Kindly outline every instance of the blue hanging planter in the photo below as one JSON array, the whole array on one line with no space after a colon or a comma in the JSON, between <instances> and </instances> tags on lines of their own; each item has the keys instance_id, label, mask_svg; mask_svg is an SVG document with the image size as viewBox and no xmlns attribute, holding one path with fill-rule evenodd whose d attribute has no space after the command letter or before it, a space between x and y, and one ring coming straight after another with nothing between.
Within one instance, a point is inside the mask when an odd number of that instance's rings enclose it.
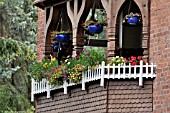
<instances>
[{"instance_id":1,"label":"blue hanging planter","mask_svg":"<svg viewBox=\"0 0 170 113\"><path fill-rule=\"evenodd\" d=\"M58 52L60 47L58 43L54 44L51 45L53 52Z\"/></svg>"},{"instance_id":2,"label":"blue hanging planter","mask_svg":"<svg viewBox=\"0 0 170 113\"><path fill-rule=\"evenodd\" d=\"M135 24L139 23L139 19L138 16L131 16L133 17L128 17L127 20L128 23L131 24Z\"/></svg>"},{"instance_id":3,"label":"blue hanging planter","mask_svg":"<svg viewBox=\"0 0 170 113\"><path fill-rule=\"evenodd\" d=\"M99 34L103 31L103 26L101 25L92 25L94 24L88 26L88 30L90 33Z\"/></svg>"},{"instance_id":4,"label":"blue hanging planter","mask_svg":"<svg viewBox=\"0 0 170 113\"><path fill-rule=\"evenodd\" d=\"M67 42L69 41L69 34L57 34L56 36L56 40L59 42L64 42L62 43Z\"/></svg>"}]
</instances>

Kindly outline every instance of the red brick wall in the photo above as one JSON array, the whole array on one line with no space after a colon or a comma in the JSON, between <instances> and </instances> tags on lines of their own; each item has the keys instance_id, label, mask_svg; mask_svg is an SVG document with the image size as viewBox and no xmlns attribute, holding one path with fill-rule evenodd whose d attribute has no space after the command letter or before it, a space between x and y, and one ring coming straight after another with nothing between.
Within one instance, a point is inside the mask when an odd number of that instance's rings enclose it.
<instances>
[{"instance_id":1,"label":"red brick wall","mask_svg":"<svg viewBox=\"0 0 170 113\"><path fill-rule=\"evenodd\" d=\"M154 80L153 91L153 107L154 113L170 113L170 0L151 0L151 4L150 23L150 61L153 62L158 65L157 76L158 77Z\"/></svg>"},{"instance_id":2,"label":"red brick wall","mask_svg":"<svg viewBox=\"0 0 170 113\"><path fill-rule=\"evenodd\" d=\"M44 56L45 46L44 30L44 22L45 24L44 18L45 20L44 14L44 10L43 10L39 8L38 9L38 28L37 33L38 31L37 44L37 60L40 61L41 61Z\"/></svg>"}]
</instances>

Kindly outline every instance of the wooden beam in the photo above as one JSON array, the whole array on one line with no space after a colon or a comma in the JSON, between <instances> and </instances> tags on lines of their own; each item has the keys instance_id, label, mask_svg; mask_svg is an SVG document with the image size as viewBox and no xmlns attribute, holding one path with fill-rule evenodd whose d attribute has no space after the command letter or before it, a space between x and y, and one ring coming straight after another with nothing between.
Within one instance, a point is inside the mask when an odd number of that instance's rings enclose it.
<instances>
[{"instance_id":1,"label":"wooden beam","mask_svg":"<svg viewBox=\"0 0 170 113\"><path fill-rule=\"evenodd\" d=\"M36 2L34 2L34 5L38 7L43 9L48 8L52 6L54 6L62 4L67 2L68 1L72 1L70 0L40 0Z\"/></svg>"},{"instance_id":2,"label":"wooden beam","mask_svg":"<svg viewBox=\"0 0 170 113\"><path fill-rule=\"evenodd\" d=\"M77 38L78 24L80 20L80 18L83 13L85 6L86 0L82 0L82 3L79 10L78 9L78 0L74 0L73 2L74 2L73 10L71 7L70 1L67 2L67 12L72 24L73 38L73 44L75 52L74 50L73 53L73 57L76 56L76 51L77 45L76 44L77 40L76 36Z\"/></svg>"},{"instance_id":3,"label":"wooden beam","mask_svg":"<svg viewBox=\"0 0 170 113\"><path fill-rule=\"evenodd\" d=\"M52 19L53 15L53 7L50 7L50 12L49 17L47 21L47 24L46 21L46 15L47 9L45 9L45 22L46 24L45 23L45 25L44 29L45 27L44 34L45 40L46 38L48 29Z\"/></svg>"},{"instance_id":4,"label":"wooden beam","mask_svg":"<svg viewBox=\"0 0 170 113\"><path fill-rule=\"evenodd\" d=\"M85 46L89 46L102 47L107 47L107 42L109 41L105 40L93 39L87 39L85 45Z\"/></svg>"}]
</instances>

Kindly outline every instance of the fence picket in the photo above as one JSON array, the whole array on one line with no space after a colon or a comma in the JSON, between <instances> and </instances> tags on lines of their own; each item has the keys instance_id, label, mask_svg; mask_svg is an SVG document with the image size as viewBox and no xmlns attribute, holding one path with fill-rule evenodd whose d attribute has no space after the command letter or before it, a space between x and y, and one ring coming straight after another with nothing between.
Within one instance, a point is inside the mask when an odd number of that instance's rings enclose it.
<instances>
[{"instance_id":1,"label":"fence picket","mask_svg":"<svg viewBox=\"0 0 170 113\"><path fill-rule=\"evenodd\" d=\"M140 64L140 71L139 82L139 86L143 86L143 76L142 78L143 74L143 61L141 59Z\"/></svg>"},{"instance_id":2,"label":"fence picket","mask_svg":"<svg viewBox=\"0 0 170 113\"><path fill-rule=\"evenodd\" d=\"M143 80L144 76L145 78L152 77L150 78L156 77L155 68L158 66L151 64L150 66L147 62L146 65L143 65L143 61L140 61L140 65L138 65L132 66L131 64L127 65L126 64L115 66L115 64L112 66L109 65L105 66L105 62L102 62L102 65L95 69L90 69L90 68L86 71L82 72L82 90L85 90L85 83L91 81L98 79L100 79L100 86L104 86L104 78L110 79L110 78L114 79L116 78L121 79L121 78L125 79L127 74L128 76L128 78L132 78L132 77L136 79L138 76L139 80L139 86L142 86L143 84ZM43 92L47 92L47 98L50 98L50 91L53 90L60 88L64 88L64 94L67 94L67 87L70 85L76 85L73 83L67 83L66 80L64 81L63 86L55 86L55 88L50 85L48 80L44 78L39 82L35 81L32 77L31 82L32 80L31 87L31 101L35 100L34 99L34 94L42 93ZM138 68L140 69L138 73ZM104 71L107 70L107 72ZM122 71L123 69L123 73Z\"/></svg>"}]
</instances>

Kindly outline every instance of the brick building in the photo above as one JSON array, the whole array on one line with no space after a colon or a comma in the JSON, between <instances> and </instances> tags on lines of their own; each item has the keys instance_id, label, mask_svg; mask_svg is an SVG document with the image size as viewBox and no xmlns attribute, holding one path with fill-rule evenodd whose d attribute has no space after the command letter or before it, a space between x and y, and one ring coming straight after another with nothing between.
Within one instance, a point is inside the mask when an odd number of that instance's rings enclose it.
<instances>
[{"instance_id":1,"label":"brick building","mask_svg":"<svg viewBox=\"0 0 170 113\"><path fill-rule=\"evenodd\" d=\"M170 4L170 0L94 0L99 3L102 8L106 10L107 16L107 22L108 24L106 28L107 52L106 50L108 60L114 56L119 55L121 50L122 55L126 53L126 52L135 51L133 54L135 54L142 49L142 53L140 52L148 62L153 63L157 65L157 71L155 80L151 78L147 79L144 79L143 87L139 87L137 79L107 79L104 83L104 87L99 86L99 80L94 81L92 82L86 83L86 90L81 91L81 85L73 85L68 87L66 96L63 93L63 89L55 89L50 92L52 98L46 98L46 93L37 93L34 100L36 108L36 113L44 112L49 113L64 112L62 113L71 112L75 113L84 112L91 112L98 113L102 112L117 113L169 113L170 111L170 67L169 69L170 63L170 46L170 39L167 38L170 36L169 30L170 23L169 25L170 14L169 10ZM84 19L89 11L90 8L93 7L93 2L89 0L35 0L35 5L39 7L38 10L38 30L37 51L38 59L39 61L43 59L45 53L47 57L50 53L52 55L50 46L51 44L49 32L56 29L56 25L59 20L59 16L61 12L61 9L65 8L67 10L62 10L68 14L67 18L69 18L69 24L73 33L73 50L72 55L80 54L78 53L83 49L84 40L82 40L84 32L80 26L80 21L85 21ZM139 25L134 28L125 25L122 27L122 18L129 8L131 2L131 6L135 7L133 10L142 15L142 25ZM139 37L137 41L128 40L124 37L133 37L131 34L135 35L135 37ZM137 45L133 45L134 43L138 43ZM134 48L130 51L129 48ZM83 42L80 44L77 42ZM120 49L124 47L126 49ZM70 10L73 8L75 10Z\"/></svg>"}]
</instances>

